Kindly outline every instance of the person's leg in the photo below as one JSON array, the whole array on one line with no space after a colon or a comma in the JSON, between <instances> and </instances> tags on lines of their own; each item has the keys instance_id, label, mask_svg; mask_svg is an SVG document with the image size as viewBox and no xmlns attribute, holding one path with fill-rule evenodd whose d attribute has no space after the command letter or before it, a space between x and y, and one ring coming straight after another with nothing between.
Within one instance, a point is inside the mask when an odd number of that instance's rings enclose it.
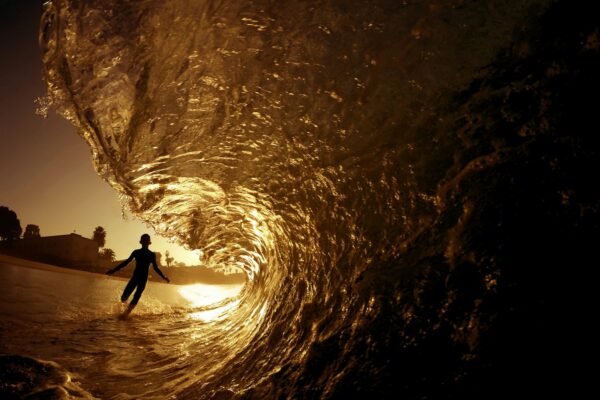
<instances>
[{"instance_id":1,"label":"person's leg","mask_svg":"<svg viewBox=\"0 0 600 400\"><path fill-rule=\"evenodd\" d=\"M132 300L130 304L132 308L137 304L144 290L146 285L147 279L140 279L137 284L137 288L135 292Z\"/></svg>"},{"instance_id":2,"label":"person's leg","mask_svg":"<svg viewBox=\"0 0 600 400\"><path fill-rule=\"evenodd\" d=\"M138 283L134 276L129 281L124 289L124 290L121 297L121 302L126 302Z\"/></svg>"}]
</instances>

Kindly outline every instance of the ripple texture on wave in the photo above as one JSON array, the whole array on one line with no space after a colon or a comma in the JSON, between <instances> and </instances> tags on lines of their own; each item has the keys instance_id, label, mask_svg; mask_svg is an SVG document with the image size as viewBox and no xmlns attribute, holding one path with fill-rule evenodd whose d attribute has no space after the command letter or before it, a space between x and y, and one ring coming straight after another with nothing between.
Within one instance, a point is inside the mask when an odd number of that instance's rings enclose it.
<instances>
[{"instance_id":1,"label":"ripple texture on wave","mask_svg":"<svg viewBox=\"0 0 600 400\"><path fill-rule=\"evenodd\" d=\"M560 2L547 10L545 1L443 2L340 1L284 2L93 1L48 1L39 34L51 102L90 144L96 169L120 194L124 205L165 235L203 251L205 264L242 268L250 280L231 316L210 329L227 329L219 365L204 365L200 353L189 369L209 371L177 393L183 397L213 396L343 398L360 393L395 399L398 393L418 399L433 393L484 393L502 381L521 382L528 364L543 365L548 360L536 338L544 333L557 274L554 265L580 249L598 217L595 195L572 177L593 166L596 140L584 133L598 123L589 117L594 112L574 93L599 89L592 68L598 65L598 26L583 9ZM509 355L527 361L511 371ZM564 249L551 254L542 250L560 244ZM526 335L514 332L521 323Z\"/></svg>"}]
</instances>

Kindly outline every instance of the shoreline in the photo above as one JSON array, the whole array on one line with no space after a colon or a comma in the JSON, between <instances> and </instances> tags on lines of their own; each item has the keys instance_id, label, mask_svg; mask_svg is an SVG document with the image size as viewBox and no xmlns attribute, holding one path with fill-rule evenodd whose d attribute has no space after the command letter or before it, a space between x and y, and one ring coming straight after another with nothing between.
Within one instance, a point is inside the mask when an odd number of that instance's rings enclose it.
<instances>
[{"instance_id":1,"label":"shoreline","mask_svg":"<svg viewBox=\"0 0 600 400\"><path fill-rule=\"evenodd\" d=\"M57 266L55 265L29 260L0 253L0 266L7 264L16 266L25 267L46 271L64 273L86 276L92 275L97 278L100 276L108 279L127 280L130 278L126 278L117 276L110 276L93 272Z\"/></svg>"},{"instance_id":2,"label":"shoreline","mask_svg":"<svg viewBox=\"0 0 600 400\"><path fill-rule=\"evenodd\" d=\"M0 269L5 264L52 272L64 273L90 277L107 279L111 279L123 281L129 281L130 276L108 275L101 273L91 271L87 271L74 268L63 267L13 256L1 253L0 254ZM199 280L192 282L187 282L183 283L173 282L173 277L171 277L171 283L166 283L161 280L149 278L147 282L152 282L158 284L167 284L179 286L184 286L197 283L208 285L216 285L245 284L245 282L210 282Z\"/></svg>"}]
</instances>

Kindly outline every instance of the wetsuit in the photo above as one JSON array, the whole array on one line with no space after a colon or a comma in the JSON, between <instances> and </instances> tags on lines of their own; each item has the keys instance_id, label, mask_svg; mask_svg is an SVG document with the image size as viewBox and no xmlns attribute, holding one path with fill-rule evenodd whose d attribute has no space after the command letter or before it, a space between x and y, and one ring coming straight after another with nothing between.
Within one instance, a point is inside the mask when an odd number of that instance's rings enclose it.
<instances>
[{"instance_id":1,"label":"wetsuit","mask_svg":"<svg viewBox=\"0 0 600 400\"><path fill-rule=\"evenodd\" d=\"M135 258L136 264L133 274L126 286L121 297L121 301L125 303L135 288L136 290L130 305L133 306L137 304L145 288L148 277L149 266L152 262L154 270L164 279L167 280L166 278L157 266L155 253L146 248L135 249L128 258L109 272L113 273L126 266L129 262Z\"/></svg>"}]
</instances>

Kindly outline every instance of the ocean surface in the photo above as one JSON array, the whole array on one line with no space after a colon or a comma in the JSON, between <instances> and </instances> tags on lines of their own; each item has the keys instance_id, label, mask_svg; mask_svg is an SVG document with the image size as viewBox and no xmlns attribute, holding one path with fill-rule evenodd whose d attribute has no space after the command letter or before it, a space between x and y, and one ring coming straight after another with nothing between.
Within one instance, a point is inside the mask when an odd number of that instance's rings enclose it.
<instances>
[{"instance_id":1,"label":"ocean surface","mask_svg":"<svg viewBox=\"0 0 600 400\"><path fill-rule=\"evenodd\" d=\"M84 273L58 268L52 271L12 265L2 262L0 266L0 354L19 355L12 358L2 356L3 375L2 384L8 384L7 375L13 374L12 382L30 385L24 392L14 391L22 396L37 392L40 399L45 390L46 398L90 398L111 399L170 398L184 382L210 375L223 361L221 348L228 345L227 324L220 323L227 309L234 307L241 289L241 285L208 285L200 284L181 286L149 282L138 306L126 320L118 318L124 309L119 300L126 281L91 273ZM199 352L203 354L203 367L194 369L189 357Z\"/></svg>"},{"instance_id":2,"label":"ocean surface","mask_svg":"<svg viewBox=\"0 0 600 400\"><path fill-rule=\"evenodd\" d=\"M124 206L163 235L202 252L204 265L240 269L249 277L243 290L222 314L206 321L174 303L180 293L170 287L151 285L139 314L126 322L115 320L110 300L118 297L119 283L106 280L83 281L52 291L42 277L27 297L19 294L42 273L59 286L59 275L31 271L6 292L53 311L44 331L35 319L48 317L37 309L23 306L14 328L2 327L17 342L4 352L14 356L39 348L38 358L56 362L77 377L82 390L106 397L205 399L455 399L533 398L582 387L566 377L579 374L573 354L586 354L583 325L584 289L600 227L599 159L600 25L590 5L584 2L531 0L464 1L318 0L314 1L54 0L46 2L40 29L40 46L49 96L42 103L69 119L89 146L96 171L114 188Z\"/></svg>"}]
</instances>

